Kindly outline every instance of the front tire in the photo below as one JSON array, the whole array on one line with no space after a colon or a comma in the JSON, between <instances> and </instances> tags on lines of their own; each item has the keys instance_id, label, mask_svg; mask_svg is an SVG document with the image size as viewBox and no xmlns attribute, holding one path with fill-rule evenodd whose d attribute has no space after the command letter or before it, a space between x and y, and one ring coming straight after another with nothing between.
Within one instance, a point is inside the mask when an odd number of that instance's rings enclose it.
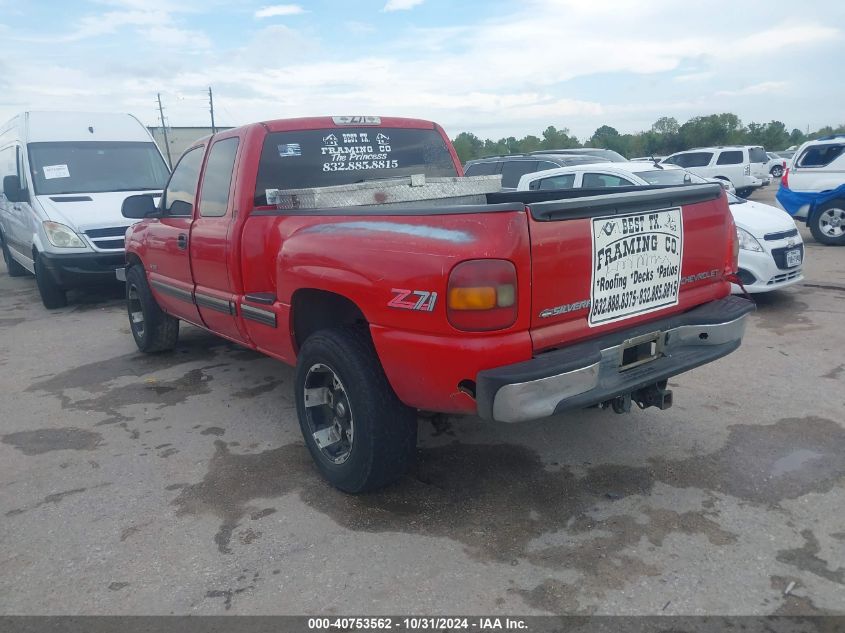
<instances>
[{"instance_id":1,"label":"front tire","mask_svg":"<svg viewBox=\"0 0 845 633\"><path fill-rule=\"evenodd\" d=\"M746 198L752 194L754 190L753 188L742 188L744 189L739 189L736 191L736 195L741 198Z\"/></svg>"},{"instance_id":2,"label":"front tire","mask_svg":"<svg viewBox=\"0 0 845 633\"><path fill-rule=\"evenodd\" d=\"M845 245L845 199L834 199L818 207L814 212L808 224L814 239L823 244L840 246Z\"/></svg>"},{"instance_id":3,"label":"front tire","mask_svg":"<svg viewBox=\"0 0 845 633\"><path fill-rule=\"evenodd\" d=\"M52 275L44 264L41 255L36 254L34 260L34 265L36 282L43 305L49 310L61 308L67 306L67 302L66 291L55 280Z\"/></svg>"},{"instance_id":4,"label":"front tire","mask_svg":"<svg viewBox=\"0 0 845 633\"><path fill-rule=\"evenodd\" d=\"M0 231L0 247L7 270L10 277L17 277L24 276L28 271L19 263L13 258L6 243L4 235Z\"/></svg>"},{"instance_id":5,"label":"front tire","mask_svg":"<svg viewBox=\"0 0 845 633\"><path fill-rule=\"evenodd\" d=\"M772 168L770 172L771 176L775 178L779 178L783 176L784 171L783 167L781 165L777 165L773 167Z\"/></svg>"},{"instance_id":6,"label":"front tire","mask_svg":"<svg viewBox=\"0 0 845 633\"><path fill-rule=\"evenodd\" d=\"M348 493L361 493L384 487L404 475L414 463L416 455L417 424L415 411L401 402L391 388L381 366L367 330L359 326L318 331L306 340L297 359L295 394L298 417L305 442L320 472L334 486Z\"/></svg>"},{"instance_id":7,"label":"front tire","mask_svg":"<svg viewBox=\"0 0 845 633\"><path fill-rule=\"evenodd\" d=\"M179 331L179 319L165 313L160 307L153 296L146 278L145 272L141 266L135 265L128 269L126 275L126 286L127 308L131 331L139 350L146 353L156 353L171 350L177 345Z\"/></svg>"}]
</instances>

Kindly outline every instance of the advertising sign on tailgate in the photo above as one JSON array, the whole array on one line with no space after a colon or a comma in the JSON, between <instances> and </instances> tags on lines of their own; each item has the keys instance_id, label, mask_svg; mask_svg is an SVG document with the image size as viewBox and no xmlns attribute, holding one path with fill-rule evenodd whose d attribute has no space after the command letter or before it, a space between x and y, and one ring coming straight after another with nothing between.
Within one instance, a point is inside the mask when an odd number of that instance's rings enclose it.
<instances>
[{"instance_id":1,"label":"advertising sign on tailgate","mask_svg":"<svg viewBox=\"0 0 845 633\"><path fill-rule=\"evenodd\" d=\"M680 207L621 216L605 216L592 219L593 261L591 292L591 304L588 323L591 327L610 323L678 304L683 248L683 219Z\"/></svg>"}]
</instances>

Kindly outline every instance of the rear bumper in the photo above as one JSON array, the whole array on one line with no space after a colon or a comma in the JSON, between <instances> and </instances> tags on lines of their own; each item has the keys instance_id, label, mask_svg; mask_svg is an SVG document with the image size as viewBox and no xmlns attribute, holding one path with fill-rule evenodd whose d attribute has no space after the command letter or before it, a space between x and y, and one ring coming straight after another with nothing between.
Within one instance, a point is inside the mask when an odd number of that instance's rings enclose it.
<instances>
[{"instance_id":1,"label":"rear bumper","mask_svg":"<svg viewBox=\"0 0 845 633\"><path fill-rule=\"evenodd\" d=\"M739 347L745 330L747 314L754 310L754 304L746 299L731 296L699 307L688 312L558 350L539 355L528 361L478 372L476 397L479 415L485 419L503 422L518 422L545 417L570 409L591 406L654 384L729 354ZM625 344L632 339L657 332L663 349L656 359L629 369L620 370L619 366Z\"/></svg>"},{"instance_id":2,"label":"rear bumper","mask_svg":"<svg viewBox=\"0 0 845 633\"><path fill-rule=\"evenodd\" d=\"M40 258L48 272L61 287L68 288L96 285L104 285L116 282L115 270L125 265L125 256L123 252L115 253L104 253L58 254L45 251L39 254Z\"/></svg>"}]
</instances>

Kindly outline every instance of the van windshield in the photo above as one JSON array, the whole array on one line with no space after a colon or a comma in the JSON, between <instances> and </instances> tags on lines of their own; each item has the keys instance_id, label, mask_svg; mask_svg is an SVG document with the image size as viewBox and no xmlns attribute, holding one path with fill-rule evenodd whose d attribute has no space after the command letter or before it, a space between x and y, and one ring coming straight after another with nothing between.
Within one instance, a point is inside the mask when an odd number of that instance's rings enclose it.
<instances>
[{"instance_id":1,"label":"van windshield","mask_svg":"<svg viewBox=\"0 0 845 633\"><path fill-rule=\"evenodd\" d=\"M372 180L423 174L429 177L452 177L458 175L453 159L441 135L433 129L365 127L336 128L269 133L265 139L259 163L255 195L255 206L267 205L266 191L274 189L294 189L342 185Z\"/></svg>"},{"instance_id":2,"label":"van windshield","mask_svg":"<svg viewBox=\"0 0 845 633\"><path fill-rule=\"evenodd\" d=\"M78 142L46 142L30 143L28 147L29 161L36 195L91 193L121 191L162 190L170 174L156 146L151 142L114 142L82 141Z\"/></svg>"}]
</instances>

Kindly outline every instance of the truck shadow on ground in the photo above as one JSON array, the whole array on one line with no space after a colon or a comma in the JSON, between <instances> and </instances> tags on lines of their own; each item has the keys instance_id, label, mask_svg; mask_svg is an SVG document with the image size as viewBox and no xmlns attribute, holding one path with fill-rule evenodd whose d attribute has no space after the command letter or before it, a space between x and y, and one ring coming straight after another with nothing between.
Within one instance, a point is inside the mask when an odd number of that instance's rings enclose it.
<instances>
[{"instance_id":1,"label":"truck shadow on ground","mask_svg":"<svg viewBox=\"0 0 845 633\"><path fill-rule=\"evenodd\" d=\"M582 578L575 588L551 578L531 591L515 590L532 606L554 612L578 612L576 593L599 595L610 589L621 589L641 576L660 576L662 570L627 552L644 541L658 548L669 534L701 535L717 548L735 543L739 536L721 527L712 506L682 513L649 505L648 498L657 481L676 488L697 488L771 508L781 500L830 490L845 474L845 431L833 421L815 417L783 419L770 426L733 425L724 447L714 453L673 461L654 459L640 466L596 465L578 477L567 467L550 468L528 447L503 444L452 444L420 450L416 471L399 483L379 493L351 497L333 489L320 479L303 444L292 444L259 453L233 453L223 440L215 440L215 450L203 481L193 484L177 484L169 488L180 491L173 501L179 515L215 515L221 523L213 539L220 553L231 554L235 534L255 532L249 525L276 510L254 502L297 493L304 503L349 530L375 533L396 532L451 539L461 543L469 556L480 561L518 565L523 562L552 570L576 570ZM785 553L781 561L813 573L827 563L810 559L817 551ZM843 584L839 574L825 578Z\"/></svg>"}]
</instances>

